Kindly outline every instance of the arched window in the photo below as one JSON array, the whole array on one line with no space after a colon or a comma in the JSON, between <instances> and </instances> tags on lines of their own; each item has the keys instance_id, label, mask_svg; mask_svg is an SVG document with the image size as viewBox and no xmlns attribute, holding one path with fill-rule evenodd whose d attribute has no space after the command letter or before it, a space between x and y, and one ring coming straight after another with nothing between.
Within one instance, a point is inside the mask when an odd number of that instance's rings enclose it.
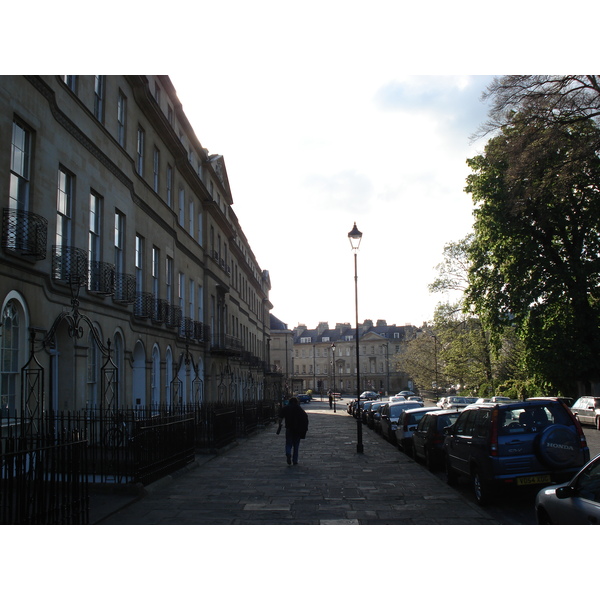
<instances>
[{"instance_id":1,"label":"arched window","mask_svg":"<svg viewBox=\"0 0 600 600\"><path fill-rule=\"evenodd\" d=\"M151 385L151 401L153 410L157 410L160 405L160 349L155 345L152 351L152 362Z\"/></svg>"},{"instance_id":2,"label":"arched window","mask_svg":"<svg viewBox=\"0 0 600 600\"><path fill-rule=\"evenodd\" d=\"M22 306L15 300L11 299L5 305L2 311L2 332L0 348L0 409L4 417L10 411L14 411L17 406L20 392L20 368L24 365L24 357L25 332Z\"/></svg>"},{"instance_id":3,"label":"arched window","mask_svg":"<svg viewBox=\"0 0 600 600\"><path fill-rule=\"evenodd\" d=\"M173 379L173 362L172 351L170 347L168 347L166 353L166 373L165 392L166 406L169 407L171 406L171 383Z\"/></svg>"},{"instance_id":4,"label":"arched window","mask_svg":"<svg viewBox=\"0 0 600 600\"><path fill-rule=\"evenodd\" d=\"M90 330L88 337L87 372L86 395L86 408L91 409L96 409L98 405L100 373L100 362L99 349L92 333Z\"/></svg>"},{"instance_id":5,"label":"arched window","mask_svg":"<svg viewBox=\"0 0 600 600\"><path fill-rule=\"evenodd\" d=\"M121 409L125 407L124 382L125 378L124 367L124 347L123 338L120 332L118 330L114 335L114 362L117 367L118 377L118 383L117 387L118 393L118 405Z\"/></svg>"}]
</instances>

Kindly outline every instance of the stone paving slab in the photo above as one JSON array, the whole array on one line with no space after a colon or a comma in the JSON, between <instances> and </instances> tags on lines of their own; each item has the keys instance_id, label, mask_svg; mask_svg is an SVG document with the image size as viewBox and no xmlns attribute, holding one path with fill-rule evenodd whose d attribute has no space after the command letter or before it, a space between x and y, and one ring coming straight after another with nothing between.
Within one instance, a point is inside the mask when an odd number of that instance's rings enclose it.
<instances>
[{"instance_id":1,"label":"stone paving slab","mask_svg":"<svg viewBox=\"0 0 600 600\"><path fill-rule=\"evenodd\" d=\"M239 525L248 524L263 525L292 524L315 525L383 525L387 524L410 525L476 525L499 524L483 511L367 427L363 427L364 454L356 453L357 423L341 405L335 414L326 402L314 401L304 407L309 416L309 431L306 439L301 442L299 465L287 466L284 452L284 434L276 436L276 426L270 426L227 450L168 480L168 484L150 485L146 495L113 514L98 520L100 524L119 525L187 525Z\"/></svg>"}]
</instances>

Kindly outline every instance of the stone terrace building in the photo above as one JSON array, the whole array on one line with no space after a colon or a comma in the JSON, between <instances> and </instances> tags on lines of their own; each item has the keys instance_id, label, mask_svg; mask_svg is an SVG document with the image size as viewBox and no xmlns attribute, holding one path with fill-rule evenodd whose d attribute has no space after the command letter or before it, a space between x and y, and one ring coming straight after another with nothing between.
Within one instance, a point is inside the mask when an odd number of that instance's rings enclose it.
<instances>
[{"instance_id":1,"label":"stone terrace building","mask_svg":"<svg viewBox=\"0 0 600 600\"><path fill-rule=\"evenodd\" d=\"M337 323L335 329L330 329L328 322L321 322L316 329L307 329L305 325L298 325L294 330L294 368L293 391L297 393L311 389L318 395L331 389L343 393L356 394L356 328L347 323ZM407 389L412 389L412 382L407 374L396 369L398 355L402 353L403 345L414 338L418 331L417 327L410 325L399 326L387 324L385 320L378 320L374 326L372 320L366 320L359 327L360 392L368 390L391 394Z\"/></svg>"},{"instance_id":2,"label":"stone terrace building","mask_svg":"<svg viewBox=\"0 0 600 600\"><path fill-rule=\"evenodd\" d=\"M267 271L261 269L236 216L223 156L212 155L201 145L185 115L168 76L47 76L0 76L0 202L3 212L0 272L0 405L4 411L18 407L21 400L21 370L31 357L31 348L46 372L44 408L71 410L97 407L102 399L101 369L109 355L118 368L118 399L122 407L145 407L203 400L254 400L268 393L270 369L268 351L271 280Z\"/></svg>"}]
</instances>

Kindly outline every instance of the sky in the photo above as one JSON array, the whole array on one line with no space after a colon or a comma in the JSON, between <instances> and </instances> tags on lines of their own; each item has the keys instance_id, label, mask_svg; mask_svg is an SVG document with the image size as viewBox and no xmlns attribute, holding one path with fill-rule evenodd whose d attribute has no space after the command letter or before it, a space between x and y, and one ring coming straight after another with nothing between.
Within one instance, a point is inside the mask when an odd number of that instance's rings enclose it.
<instances>
[{"instance_id":1,"label":"sky","mask_svg":"<svg viewBox=\"0 0 600 600\"><path fill-rule=\"evenodd\" d=\"M463 191L469 171L465 161L483 148L483 142L472 143L470 137L486 117L486 106L479 100L491 76L444 72L414 73L422 47L413 45L408 56L402 40L408 25L397 4L375 2L372 15L356 2L345 3L346 11L339 11L339 3L322 3L318 14L274 8L268 20L256 19L256 5L245 4L239 19L224 30L207 27L202 36L206 54L193 72L176 66L168 72L188 118L204 148L224 156L234 201L233 208L262 270L270 272L272 313L291 328L301 323L311 328L322 322L355 324L354 259L347 235L355 223L364 234L358 255L358 321L384 319L390 324L420 324L432 319L436 304L447 299L428 292L443 256L444 245L468 235L472 225L472 201ZM387 20L377 8L394 6Z\"/></svg>"},{"instance_id":2,"label":"sky","mask_svg":"<svg viewBox=\"0 0 600 600\"><path fill-rule=\"evenodd\" d=\"M321 321L355 323L354 258L347 234L355 223L363 235L357 259L359 321L385 319L390 324L420 324L432 319L435 305L446 298L429 294L428 286L434 279L447 242L460 240L472 227L472 200L463 190L469 170L465 159L475 155L484 143L469 140L486 116L486 107L479 99L491 77L462 75L404 75L398 66L375 65L357 78L342 63L341 72L334 75L327 61L314 61L312 69L289 70L274 78L271 72L248 73L247 64L232 62L216 93L206 94L206 79L176 73L171 76L184 110L203 145L212 153L224 155L234 201L233 208L262 270L270 271L272 313L292 328L301 323L311 328ZM293 57L295 46L292 42L287 48Z\"/></svg>"}]
</instances>

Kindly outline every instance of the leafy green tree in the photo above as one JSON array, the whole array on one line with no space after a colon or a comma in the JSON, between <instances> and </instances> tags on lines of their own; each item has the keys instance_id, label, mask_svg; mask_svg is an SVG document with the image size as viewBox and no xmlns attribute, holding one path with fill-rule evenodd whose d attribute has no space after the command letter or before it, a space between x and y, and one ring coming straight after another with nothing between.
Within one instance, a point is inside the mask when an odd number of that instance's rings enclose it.
<instances>
[{"instance_id":1,"label":"leafy green tree","mask_svg":"<svg viewBox=\"0 0 600 600\"><path fill-rule=\"evenodd\" d=\"M475 205L474 239L469 248L470 266L467 298L498 346L505 326L513 325L524 344L526 365L539 379L564 389L583 379L596 379L600 376L598 322L598 299L600 295L600 131L591 119L569 123L540 123L523 111L515 114L500 134L489 141L484 153L467 161L473 172L468 178L466 191L472 194ZM538 99L538 108L543 105L543 99Z\"/></svg>"}]
</instances>

